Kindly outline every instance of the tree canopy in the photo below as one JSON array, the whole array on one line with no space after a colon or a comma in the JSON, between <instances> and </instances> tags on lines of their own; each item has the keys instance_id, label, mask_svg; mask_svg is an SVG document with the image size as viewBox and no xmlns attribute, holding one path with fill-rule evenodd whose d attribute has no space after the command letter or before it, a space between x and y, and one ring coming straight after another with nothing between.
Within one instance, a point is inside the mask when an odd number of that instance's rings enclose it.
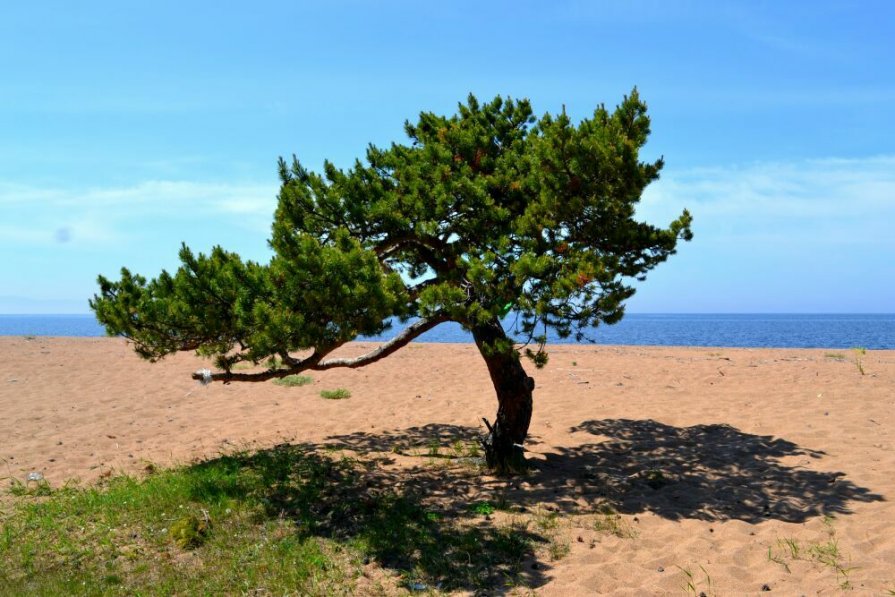
<instances>
[{"instance_id":1,"label":"tree canopy","mask_svg":"<svg viewBox=\"0 0 895 597\"><path fill-rule=\"evenodd\" d=\"M279 161L280 190L269 243L275 254L267 264L254 263L216 246L207 256L181 247L179 270L148 280L123 268L118 282L99 277L100 292L90 304L109 333L131 339L140 355L155 360L175 351L192 350L215 357L217 381L259 381L310 369L360 366L380 359L441 322L455 321L474 332L495 324L512 311L521 338L543 342L547 327L563 337L621 319L635 281L674 253L679 239L689 240L691 217L686 210L665 228L635 220L635 208L646 186L658 177L664 161L640 162L639 153L651 132L646 106L635 90L611 111L602 106L576 125L564 112L535 117L529 101L498 97L484 104L471 95L451 117L423 111L415 123L404 123L409 143L367 148L365 159L344 170L327 161L321 173L311 172L296 159ZM377 335L397 321L407 326L394 339L369 354L353 359L327 359L329 353L360 335ZM519 349L500 331L476 337L482 351L517 356ZM234 364L277 359L281 365L260 373L234 373ZM546 361L542 352L530 352L539 366Z\"/></svg>"}]
</instances>

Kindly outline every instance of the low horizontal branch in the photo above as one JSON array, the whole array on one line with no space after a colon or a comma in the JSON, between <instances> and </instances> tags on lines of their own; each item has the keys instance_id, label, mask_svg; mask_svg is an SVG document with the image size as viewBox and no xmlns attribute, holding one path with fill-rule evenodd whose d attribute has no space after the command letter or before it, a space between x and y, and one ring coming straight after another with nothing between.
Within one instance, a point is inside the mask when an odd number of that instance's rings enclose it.
<instances>
[{"instance_id":1,"label":"low horizontal branch","mask_svg":"<svg viewBox=\"0 0 895 597\"><path fill-rule=\"evenodd\" d=\"M219 381L226 383L235 382L261 382L273 379L282 378L309 370L324 370L341 367L348 368L358 368L375 362L392 354L424 333L449 319L446 315L438 315L427 319L422 319L410 325L392 339L366 354L353 358L344 358L321 360L336 347L329 348L325 353L316 351L305 359L297 360L291 359L288 367L255 373L211 372L207 369L194 372L191 378L204 383Z\"/></svg>"}]
</instances>

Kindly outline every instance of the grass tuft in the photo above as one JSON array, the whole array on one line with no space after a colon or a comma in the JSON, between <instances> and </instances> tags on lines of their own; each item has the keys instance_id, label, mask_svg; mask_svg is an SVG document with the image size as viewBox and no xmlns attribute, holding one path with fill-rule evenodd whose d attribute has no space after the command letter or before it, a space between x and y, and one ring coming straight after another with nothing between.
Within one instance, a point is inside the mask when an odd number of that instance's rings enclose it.
<instances>
[{"instance_id":1,"label":"grass tuft","mask_svg":"<svg viewBox=\"0 0 895 597\"><path fill-rule=\"evenodd\" d=\"M599 532L611 534L619 538L628 539L632 539L636 537L638 533L627 521L610 506L604 505L599 510L594 523L594 530Z\"/></svg>"},{"instance_id":2,"label":"grass tuft","mask_svg":"<svg viewBox=\"0 0 895 597\"><path fill-rule=\"evenodd\" d=\"M338 388L334 390L323 390L320 392L320 396L325 399L334 400L345 399L350 398L351 394L349 390L342 388Z\"/></svg>"},{"instance_id":3,"label":"grass tuft","mask_svg":"<svg viewBox=\"0 0 895 597\"><path fill-rule=\"evenodd\" d=\"M310 384L314 381L312 377L304 375L292 375L272 380L274 384L287 387L298 387Z\"/></svg>"},{"instance_id":4,"label":"grass tuft","mask_svg":"<svg viewBox=\"0 0 895 597\"><path fill-rule=\"evenodd\" d=\"M853 349L854 354L855 364L858 370L862 376L866 374L863 366L863 358L866 354L866 349L862 347L857 347Z\"/></svg>"}]
</instances>

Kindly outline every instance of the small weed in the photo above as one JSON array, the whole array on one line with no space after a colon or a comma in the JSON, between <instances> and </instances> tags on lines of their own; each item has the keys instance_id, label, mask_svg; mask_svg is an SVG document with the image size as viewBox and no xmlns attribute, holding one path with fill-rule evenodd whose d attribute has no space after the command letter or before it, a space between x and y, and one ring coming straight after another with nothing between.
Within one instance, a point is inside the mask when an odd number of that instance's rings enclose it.
<instances>
[{"instance_id":1,"label":"small weed","mask_svg":"<svg viewBox=\"0 0 895 597\"><path fill-rule=\"evenodd\" d=\"M800 545L798 541L792 538L787 538L785 539L778 540L778 544L787 550L791 559L799 559L800 555L801 549Z\"/></svg>"},{"instance_id":2,"label":"small weed","mask_svg":"<svg viewBox=\"0 0 895 597\"><path fill-rule=\"evenodd\" d=\"M548 552L551 560L556 561L566 557L571 551L570 543L566 540L561 540L554 537L550 542L548 548Z\"/></svg>"},{"instance_id":3,"label":"small weed","mask_svg":"<svg viewBox=\"0 0 895 597\"><path fill-rule=\"evenodd\" d=\"M291 375L282 378L274 379L273 384L288 387L298 387L310 384L314 381L310 376L300 375Z\"/></svg>"},{"instance_id":4,"label":"small weed","mask_svg":"<svg viewBox=\"0 0 895 597\"><path fill-rule=\"evenodd\" d=\"M471 505L469 509L474 513L483 516L488 516L494 513L495 509L494 505L487 501L481 501Z\"/></svg>"},{"instance_id":5,"label":"small weed","mask_svg":"<svg viewBox=\"0 0 895 597\"><path fill-rule=\"evenodd\" d=\"M863 365L863 358L866 354L866 349L862 347L857 347L853 349L854 354L855 364L857 368L861 375L865 375L865 371Z\"/></svg>"},{"instance_id":6,"label":"small weed","mask_svg":"<svg viewBox=\"0 0 895 597\"><path fill-rule=\"evenodd\" d=\"M694 572L691 571L689 567L685 568L680 566L677 566L681 571L684 578L682 587L686 592L694 594L703 594L711 593L712 589L712 578L703 566L699 565L700 570L702 571L703 577L701 581ZM705 590L699 590L698 586L705 583Z\"/></svg>"},{"instance_id":7,"label":"small weed","mask_svg":"<svg viewBox=\"0 0 895 597\"><path fill-rule=\"evenodd\" d=\"M696 593L696 589L695 578L692 572L689 568L685 568L677 566L681 571L684 576L684 585L681 587L689 593Z\"/></svg>"},{"instance_id":8,"label":"small weed","mask_svg":"<svg viewBox=\"0 0 895 597\"><path fill-rule=\"evenodd\" d=\"M556 529L558 522L559 515L555 512L546 512L548 513L539 512L534 521L536 526L540 531L544 532Z\"/></svg>"},{"instance_id":9,"label":"small weed","mask_svg":"<svg viewBox=\"0 0 895 597\"><path fill-rule=\"evenodd\" d=\"M786 571L787 573L791 573L791 569L784 559L780 555L773 553L773 549L770 545L768 548L768 555L767 553L768 560L782 566Z\"/></svg>"},{"instance_id":10,"label":"small weed","mask_svg":"<svg viewBox=\"0 0 895 597\"><path fill-rule=\"evenodd\" d=\"M845 360L846 356L842 353L835 352L828 352L824 354L825 359L826 358L832 359L834 360L841 361Z\"/></svg>"},{"instance_id":11,"label":"small weed","mask_svg":"<svg viewBox=\"0 0 895 597\"><path fill-rule=\"evenodd\" d=\"M37 338L33 335L27 335L22 338L27 341L32 341L36 339Z\"/></svg>"},{"instance_id":12,"label":"small weed","mask_svg":"<svg viewBox=\"0 0 895 597\"><path fill-rule=\"evenodd\" d=\"M577 366L577 361L572 361L572 366Z\"/></svg>"},{"instance_id":13,"label":"small weed","mask_svg":"<svg viewBox=\"0 0 895 597\"><path fill-rule=\"evenodd\" d=\"M343 388L339 388L334 390L323 390L320 392L320 396L325 399L333 400L337 400L350 398L351 394L349 390Z\"/></svg>"},{"instance_id":14,"label":"small weed","mask_svg":"<svg viewBox=\"0 0 895 597\"><path fill-rule=\"evenodd\" d=\"M614 509L609 506L602 506L594 522L594 528L596 531L610 534L620 538L635 538L637 533Z\"/></svg>"}]
</instances>

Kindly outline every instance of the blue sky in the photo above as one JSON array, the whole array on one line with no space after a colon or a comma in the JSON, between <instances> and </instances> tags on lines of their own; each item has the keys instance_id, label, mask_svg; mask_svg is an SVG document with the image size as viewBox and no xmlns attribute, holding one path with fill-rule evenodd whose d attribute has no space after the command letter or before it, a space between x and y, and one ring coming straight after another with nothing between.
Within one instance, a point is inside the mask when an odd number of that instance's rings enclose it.
<instances>
[{"instance_id":1,"label":"blue sky","mask_svg":"<svg viewBox=\"0 0 895 597\"><path fill-rule=\"evenodd\" d=\"M85 313L98 273L114 276L122 265L149 276L175 266L180 241L204 252L216 243L259 261L269 257L266 241L277 189L276 158L294 153L316 170L325 158L346 166L371 143L402 140L402 123L424 109L450 114L466 95L529 97L538 113L566 108L574 118L586 116L601 102L614 106L635 84L650 107L654 128L644 158L666 157L664 176L648 189L639 212L645 220L664 224L685 206L694 214L695 239L654 272L629 303L629 312L895 312L895 4L888 2L631 1L627 2L413 2L16 2L3 8L0 31L0 313Z\"/></svg>"}]
</instances>

